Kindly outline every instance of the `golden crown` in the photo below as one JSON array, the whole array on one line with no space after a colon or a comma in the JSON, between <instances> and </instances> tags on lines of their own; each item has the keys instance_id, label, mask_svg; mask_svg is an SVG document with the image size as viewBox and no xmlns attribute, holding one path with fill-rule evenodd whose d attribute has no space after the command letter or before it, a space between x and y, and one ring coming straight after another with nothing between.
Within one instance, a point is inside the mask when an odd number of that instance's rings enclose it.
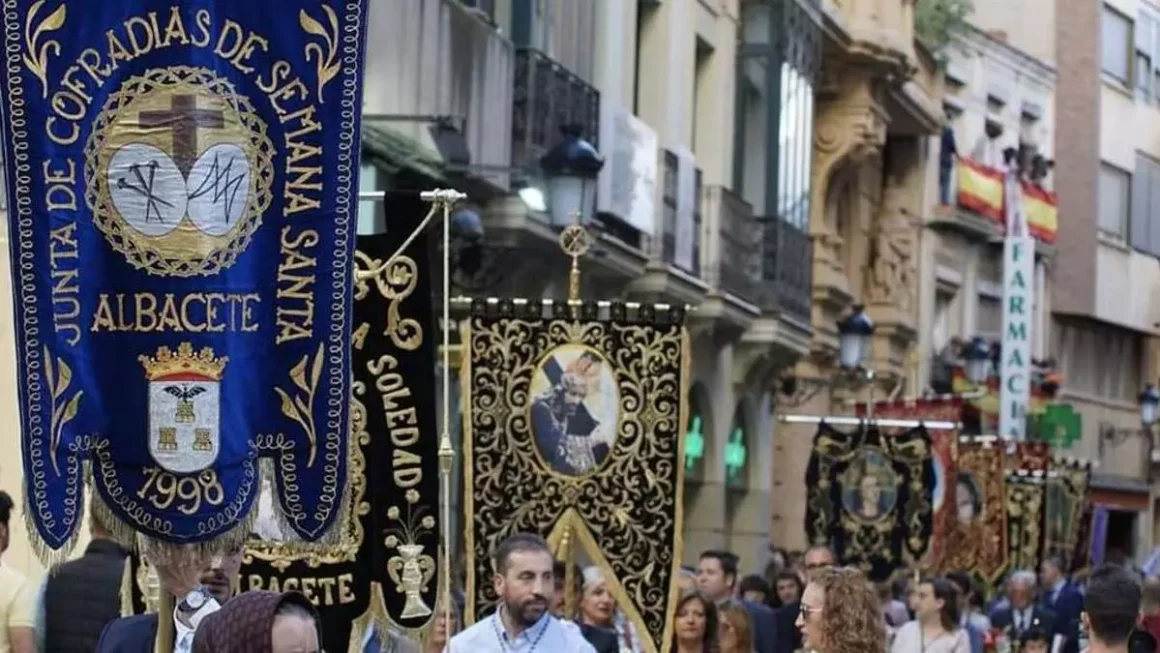
<instances>
[{"instance_id":1,"label":"golden crown","mask_svg":"<svg viewBox=\"0 0 1160 653\"><path fill-rule=\"evenodd\" d=\"M176 354L167 347L161 347L153 357L143 355L138 357L145 370L146 376L150 381L182 373L192 373L217 381L221 380L229 357L216 357L211 348L205 347L195 354L191 343L185 342L179 345Z\"/></svg>"}]
</instances>

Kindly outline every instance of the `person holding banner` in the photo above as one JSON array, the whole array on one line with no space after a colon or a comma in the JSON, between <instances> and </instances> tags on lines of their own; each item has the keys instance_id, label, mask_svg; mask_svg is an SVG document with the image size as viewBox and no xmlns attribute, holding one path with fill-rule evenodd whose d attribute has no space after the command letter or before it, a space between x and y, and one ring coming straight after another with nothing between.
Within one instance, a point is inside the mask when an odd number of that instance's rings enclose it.
<instances>
[{"instance_id":1,"label":"person holding banner","mask_svg":"<svg viewBox=\"0 0 1160 653\"><path fill-rule=\"evenodd\" d=\"M208 563L192 564L154 565L163 591L175 597L177 604L172 615L174 634L174 653L191 653L195 633L203 619L219 609L233 594L236 587L243 554L241 547L233 547L210 559ZM158 613L149 613L119 619L108 624L102 633L95 653L153 653L158 629Z\"/></svg>"}]
</instances>

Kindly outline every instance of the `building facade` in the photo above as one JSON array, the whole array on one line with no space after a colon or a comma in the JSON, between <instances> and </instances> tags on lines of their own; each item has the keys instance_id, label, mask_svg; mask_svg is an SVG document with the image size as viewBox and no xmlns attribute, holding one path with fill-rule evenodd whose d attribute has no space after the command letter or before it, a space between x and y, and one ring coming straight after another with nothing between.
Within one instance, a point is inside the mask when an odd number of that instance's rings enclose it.
<instances>
[{"instance_id":1,"label":"building facade","mask_svg":"<svg viewBox=\"0 0 1160 653\"><path fill-rule=\"evenodd\" d=\"M1049 163L1054 159L1054 113L1056 73L1051 64L1033 57L1013 44L1021 34L983 30L968 24L954 34L947 48L943 105L945 124L943 133L929 144L932 154L928 175L930 194L923 243L920 302L920 390L937 394L955 392L983 392L956 382L955 374L962 366L961 352L972 338L983 338L989 345L1002 340L1004 207L1001 199L1006 151L1016 151L1029 198L1035 193L1049 200L1053 189ZM1050 355L1050 273L1058 230L1050 202L1040 202L1048 212L1027 211L1037 242L1029 336L1033 360L1047 360ZM995 392L979 403L993 414Z\"/></svg>"},{"instance_id":2,"label":"building facade","mask_svg":"<svg viewBox=\"0 0 1160 653\"><path fill-rule=\"evenodd\" d=\"M1156 66L1160 51L1160 7L1145 1L1119 0L1072 6L1056 14L1056 57L1059 70L1056 111L1057 142L1055 178L1060 204L1059 260L1052 289L1052 348L1065 379L1061 399L1072 403L1083 416L1083 439L1075 444L1077 454L1100 461L1093 478L1093 503L1108 514L1105 538L1108 552L1145 556L1155 540L1151 454L1153 446L1149 431L1142 429L1137 397L1144 385L1158 377L1156 338L1160 307L1155 297L1160 284L1160 79Z\"/></svg>"},{"instance_id":3,"label":"building facade","mask_svg":"<svg viewBox=\"0 0 1160 653\"><path fill-rule=\"evenodd\" d=\"M365 110L363 190L444 185L466 190L485 234L469 265L453 244L454 292L471 296L566 297L568 260L559 253L556 236L573 219L554 210L552 196L539 208L527 200L529 189L551 190L552 179L538 161L569 129L594 145L606 158L596 186L595 215L585 215L597 244L581 262L583 298L688 304L694 308L689 321L693 357L687 447L685 558L692 562L702 549L728 547L740 553L747 568L759 569L767 555L771 498L773 378L808 350L810 289L808 214L812 121L822 15L813 1L799 0L373 0ZM391 228L386 210L368 204L361 219L364 233Z\"/></svg>"},{"instance_id":4,"label":"building facade","mask_svg":"<svg viewBox=\"0 0 1160 653\"><path fill-rule=\"evenodd\" d=\"M875 2L823 2L824 42L821 75L815 95L808 229L813 246L810 313L812 332L808 353L783 380L776 411L817 415L853 414L852 400L869 398L869 387L849 389L836 384L838 343L836 323L860 303L877 326L867 365L875 371L874 396L881 398L913 382L918 340L919 247L927 187L928 141L941 127L941 79L934 59L914 38L914 0L879 0ZM772 540L792 550L806 546L804 530L805 494L804 475L815 427L779 424L775 432L774 477L782 482L773 513Z\"/></svg>"}]
</instances>

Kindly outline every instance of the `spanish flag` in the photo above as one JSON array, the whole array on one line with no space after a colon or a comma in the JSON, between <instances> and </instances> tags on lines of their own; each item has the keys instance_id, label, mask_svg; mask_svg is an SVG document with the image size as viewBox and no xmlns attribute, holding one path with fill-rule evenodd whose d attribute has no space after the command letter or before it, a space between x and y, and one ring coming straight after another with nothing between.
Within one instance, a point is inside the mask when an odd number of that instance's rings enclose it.
<instances>
[{"instance_id":1,"label":"spanish flag","mask_svg":"<svg viewBox=\"0 0 1160 653\"><path fill-rule=\"evenodd\" d=\"M957 181L958 185L957 196L958 204L962 207L1004 224L1004 179L1001 172L965 158L959 158L957 168Z\"/></svg>"},{"instance_id":2,"label":"spanish flag","mask_svg":"<svg viewBox=\"0 0 1160 653\"><path fill-rule=\"evenodd\" d=\"M1004 176L1002 172L966 158L959 158L957 169L957 205L1004 225L1006 220L1005 213ZM1042 242L1052 245L1055 241L1058 229L1058 210L1056 194L1024 181L1022 185L1025 217L1033 235Z\"/></svg>"},{"instance_id":3,"label":"spanish flag","mask_svg":"<svg viewBox=\"0 0 1160 653\"><path fill-rule=\"evenodd\" d=\"M1051 244L1055 243L1058 226L1058 210L1056 194L1024 182L1023 186L1024 204L1024 210L1028 225L1033 235L1044 243Z\"/></svg>"}]
</instances>

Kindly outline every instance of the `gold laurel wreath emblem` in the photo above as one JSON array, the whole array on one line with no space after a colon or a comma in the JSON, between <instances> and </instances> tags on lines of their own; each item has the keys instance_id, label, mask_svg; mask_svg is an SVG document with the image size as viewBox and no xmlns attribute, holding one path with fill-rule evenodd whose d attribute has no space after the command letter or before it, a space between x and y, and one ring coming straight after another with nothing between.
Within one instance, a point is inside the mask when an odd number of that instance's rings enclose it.
<instances>
[{"instance_id":1,"label":"gold laurel wreath emblem","mask_svg":"<svg viewBox=\"0 0 1160 653\"><path fill-rule=\"evenodd\" d=\"M54 366L52 356L47 347L44 348L45 374L53 407L50 420L50 460L56 474L60 474L57 453L65 426L75 418L79 411L79 403L85 391L78 390L70 395L69 390L73 376L70 366L61 358L57 358Z\"/></svg>"},{"instance_id":2,"label":"gold laurel wreath emblem","mask_svg":"<svg viewBox=\"0 0 1160 653\"><path fill-rule=\"evenodd\" d=\"M44 5L46 0L38 0L30 8L25 20L25 47L27 51L23 56L23 61L28 70L40 80L42 85L42 97L47 98L48 94L47 72L49 55L60 55L60 42L53 39L41 40L45 33L58 30L64 25L67 15L66 6L63 4L39 21L33 29L33 24L40 9Z\"/></svg>"},{"instance_id":3,"label":"gold laurel wreath emblem","mask_svg":"<svg viewBox=\"0 0 1160 653\"><path fill-rule=\"evenodd\" d=\"M324 104L323 92L325 87L341 71L341 64L338 58L339 25L336 13L330 6L323 4L322 9L326 15L327 27L311 16L302 8L299 14L299 24L304 31L321 39L321 44L316 42L305 44L304 51L307 61L315 63L318 77L318 99L320 104Z\"/></svg>"},{"instance_id":4,"label":"gold laurel wreath emblem","mask_svg":"<svg viewBox=\"0 0 1160 653\"><path fill-rule=\"evenodd\" d=\"M279 386L274 388L281 399L281 410L284 415L297 423L304 431L311 446L306 466L312 467L316 456L317 448L317 438L314 414L314 402L320 382L325 360L325 352L324 343L319 343L318 349L312 360L310 355L305 355L291 370L289 375L295 388L293 397ZM306 368L310 366L310 377L306 378Z\"/></svg>"}]
</instances>

